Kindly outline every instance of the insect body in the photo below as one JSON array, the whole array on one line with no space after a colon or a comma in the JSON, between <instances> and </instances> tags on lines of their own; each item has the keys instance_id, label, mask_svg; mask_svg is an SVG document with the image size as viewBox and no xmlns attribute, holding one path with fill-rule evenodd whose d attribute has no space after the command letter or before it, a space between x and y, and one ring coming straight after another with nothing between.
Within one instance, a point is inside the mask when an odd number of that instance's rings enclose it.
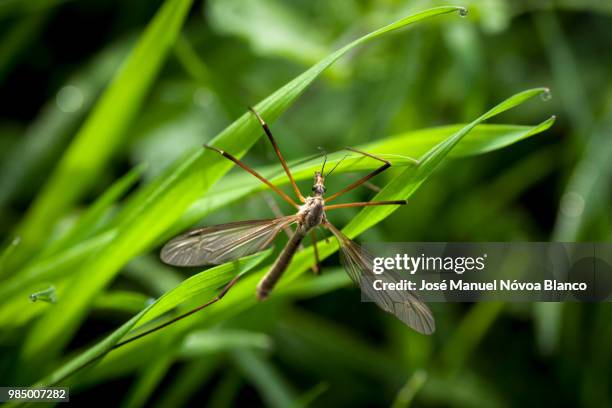
<instances>
[{"instance_id":1,"label":"insect body","mask_svg":"<svg viewBox=\"0 0 612 408\"><path fill-rule=\"evenodd\" d=\"M321 171L314 172L313 196L304 197L297 186L289 169L267 125L258 113L252 110L262 126L276 153L287 175L300 204L255 171L230 154L213 146L204 146L222 155L253 175L267 185L283 199L296 208L296 214L263 220L244 221L197 229L172 239L162 248L161 259L168 264L180 266L198 266L224 263L268 248L281 230L296 225L294 232L269 271L257 285L257 296L261 301L268 296L288 266L303 240L309 235L312 239L317 270L319 263L315 231L319 226L328 230L338 239L345 269L353 281L360 286L365 295L384 310L395 315L410 327L424 334L431 334L435 329L434 319L429 309L414 292L409 291L388 293L374 290L373 285L376 276L372 271L372 257L327 220L326 211L342 208L382 205L404 205L406 200L393 201L361 202L328 205L329 202L366 182L391 166L389 162L374 155L351 148L346 149L384 163L380 167L369 174L328 197L324 199L325 189L324 161ZM213 302L206 303L203 307L220 299L237 282L238 276L226 286ZM387 279L395 279L391 274Z\"/></svg>"},{"instance_id":2,"label":"insect body","mask_svg":"<svg viewBox=\"0 0 612 408\"><path fill-rule=\"evenodd\" d=\"M280 277L289 264L293 256L301 243L308 233L326 221L324 206L324 201L322 194L325 190L323 183L323 175L319 172L315 172L315 183L313 187L315 195L311 197L307 197L304 204L300 207L297 216L297 228L271 269L260 282L257 287L257 297L261 300L265 299L269 294Z\"/></svg>"}]
</instances>

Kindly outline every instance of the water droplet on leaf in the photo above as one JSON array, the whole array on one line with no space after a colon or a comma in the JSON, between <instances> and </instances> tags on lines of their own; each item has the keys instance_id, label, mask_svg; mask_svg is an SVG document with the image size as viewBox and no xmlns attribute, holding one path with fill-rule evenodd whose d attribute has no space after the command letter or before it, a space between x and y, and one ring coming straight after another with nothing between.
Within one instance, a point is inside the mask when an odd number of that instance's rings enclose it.
<instances>
[{"instance_id":1,"label":"water droplet on leaf","mask_svg":"<svg viewBox=\"0 0 612 408\"><path fill-rule=\"evenodd\" d=\"M552 97L552 95L549 89L547 88L540 94L540 98L544 101L549 101Z\"/></svg>"},{"instance_id":2,"label":"water droplet on leaf","mask_svg":"<svg viewBox=\"0 0 612 408\"><path fill-rule=\"evenodd\" d=\"M562 196L561 200L560 209L563 215L574 218L581 216L584 210L585 205L585 201L582 195L578 193L574 192L568 192Z\"/></svg>"},{"instance_id":3,"label":"water droplet on leaf","mask_svg":"<svg viewBox=\"0 0 612 408\"><path fill-rule=\"evenodd\" d=\"M458 12L461 17L465 17L467 16L469 12L467 8L463 7L459 9Z\"/></svg>"},{"instance_id":4,"label":"water droplet on leaf","mask_svg":"<svg viewBox=\"0 0 612 408\"><path fill-rule=\"evenodd\" d=\"M73 85L67 85L60 89L57 94L56 98L56 102L59 109L63 112L68 113L72 113L76 112L82 108L85 98L85 97L81 89Z\"/></svg>"}]
</instances>

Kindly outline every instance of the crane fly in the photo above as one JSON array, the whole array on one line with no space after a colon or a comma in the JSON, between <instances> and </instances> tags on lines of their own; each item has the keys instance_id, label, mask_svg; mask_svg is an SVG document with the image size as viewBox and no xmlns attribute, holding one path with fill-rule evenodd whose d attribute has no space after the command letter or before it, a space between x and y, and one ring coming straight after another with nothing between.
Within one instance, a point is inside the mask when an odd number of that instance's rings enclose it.
<instances>
[{"instance_id":1,"label":"crane fly","mask_svg":"<svg viewBox=\"0 0 612 408\"><path fill-rule=\"evenodd\" d=\"M287 268L304 239L309 235L314 249L315 271L321 270L317 246L316 229L321 227L330 231L339 242L343 264L349 276L362 290L364 294L384 310L395 315L412 329L424 334L431 334L435 329L434 319L429 309L416 293L409 291L395 291L391 293L372 289L374 280L379 278L372 271L372 256L329 222L325 213L334 209L386 205L405 205L405 200L391 201L357 202L328 205L329 202L365 183L391 166L390 162L375 155L352 148L345 149L384 163L380 167L328 197L324 197L326 191L325 178L333 172L340 162L328 173L324 174L326 157L320 171L315 172L311 195L304 197L298 187L267 124L255 110L250 108L262 127L274 150L287 176L299 203L254 170L229 153L216 147L205 145L204 147L225 157L260 180L296 209L296 214L269 219L242 221L192 230L171 240L161 249L162 262L176 266L201 266L222 264L263 250L270 246L280 232L296 226L287 243L268 272L257 285L256 294L259 300L266 299ZM216 298L188 313L193 313L221 299L237 281L240 274L227 284ZM386 279L396 279L389 275Z\"/></svg>"}]
</instances>

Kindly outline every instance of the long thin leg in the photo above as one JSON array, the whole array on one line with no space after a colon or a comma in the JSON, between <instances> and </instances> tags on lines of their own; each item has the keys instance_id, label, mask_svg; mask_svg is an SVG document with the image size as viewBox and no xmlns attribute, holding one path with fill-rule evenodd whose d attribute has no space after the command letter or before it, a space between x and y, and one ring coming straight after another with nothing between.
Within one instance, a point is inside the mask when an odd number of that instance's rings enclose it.
<instances>
[{"instance_id":1,"label":"long thin leg","mask_svg":"<svg viewBox=\"0 0 612 408\"><path fill-rule=\"evenodd\" d=\"M363 187L367 188L376 193L380 192L382 189L378 186L371 182L367 181L363 183ZM354 180L358 179L358 177L354 175L348 175L346 176Z\"/></svg>"},{"instance_id":2,"label":"long thin leg","mask_svg":"<svg viewBox=\"0 0 612 408\"><path fill-rule=\"evenodd\" d=\"M315 263L315 267L313 268L313 272L317 275L319 275L321 270L320 263L320 259L318 250L317 245L317 240L315 228L310 231L310 235L314 251Z\"/></svg>"},{"instance_id":3,"label":"long thin leg","mask_svg":"<svg viewBox=\"0 0 612 408\"><path fill-rule=\"evenodd\" d=\"M296 195L301 202L305 202L305 198L301 193L290 171L288 166L281 153L280 149L272 135L271 130L263 119L253 108L249 107L249 110L256 116L269 140L272 144L276 154L284 170L288 177L294 191Z\"/></svg>"},{"instance_id":4,"label":"long thin leg","mask_svg":"<svg viewBox=\"0 0 612 408\"><path fill-rule=\"evenodd\" d=\"M350 191L371 179L372 178L381 173L390 167L391 163L388 161L379 157L366 152L361 151L357 149L347 147L344 149L358 153L376 160L380 161L384 163L383 165L367 175L346 187L332 195L326 198L325 201L328 202Z\"/></svg>"},{"instance_id":5,"label":"long thin leg","mask_svg":"<svg viewBox=\"0 0 612 408\"><path fill-rule=\"evenodd\" d=\"M407 200L396 200L392 201L384 201L362 202L358 202L338 204L329 206L324 206L325 211L334 209L345 208L361 207L370 206L393 205L403 205L407 204Z\"/></svg>"},{"instance_id":6,"label":"long thin leg","mask_svg":"<svg viewBox=\"0 0 612 408\"><path fill-rule=\"evenodd\" d=\"M227 284L216 297L200 306L172 319L169 321L154 327L133 337L127 339L121 342L117 343L109 350L92 358L84 363L78 366L62 376L49 385L52 386L62 382L67 378L79 371L87 367L106 356L110 352L154 332L155 332L189 316L211 305L222 299L237 282L243 274L238 274Z\"/></svg>"},{"instance_id":7,"label":"long thin leg","mask_svg":"<svg viewBox=\"0 0 612 408\"><path fill-rule=\"evenodd\" d=\"M191 315L215 303L223 298L229 291L238 281L242 274L238 274L222 289L220 293L211 300L185 313L159 325L128 339L118 343L113 346L113 350L125 345L136 340L170 325Z\"/></svg>"},{"instance_id":8,"label":"long thin leg","mask_svg":"<svg viewBox=\"0 0 612 408\"><path fill-rule=\"evenodd\" d=\"M362 185L365 187L376 193L380 192L381 190L382 189L378 186L368 181L367 181Z\"/></svg>"},{"instance_id":9,"label":"long thin leg","mask_svg":"<svg viewBox=\"0 0 612 408\"><path fill-rule=\"evenodd\" d=\"M262 176L257 172L236 158L232 155L224 151L212 146L204 145L204 147L220 154L233 162L254 176L267 185L278 194L286 201L294 207L299 208L299 205L285 193L280 189L272 184L272 183Z\"/></svg>"}]
</instances>

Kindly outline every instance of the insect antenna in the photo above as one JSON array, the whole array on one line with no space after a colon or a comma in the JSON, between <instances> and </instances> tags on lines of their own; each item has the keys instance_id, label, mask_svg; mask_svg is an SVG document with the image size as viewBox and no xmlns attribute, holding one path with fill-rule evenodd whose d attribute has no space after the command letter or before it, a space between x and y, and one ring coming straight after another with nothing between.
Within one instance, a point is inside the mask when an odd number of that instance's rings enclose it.
<instances>
[{"instance_id":1,"label":"insect antenna","mask_svg":"<svg viewBox=\"0 0 612 408\"><path fill-rule=\"evenodd\" d=\"M323 176L325 167L327 160L327 153L323 148L319 146L318 149L323 153L324 157L324 159L321 170L321 173Z\"/></svg>"},{"instance_id":2,"label":"insect antenna","mask_svg":"<svg viewBox=\"0 0 612 408\"><path fill-rule=\"evenodd\" d=\"M348 157L348 154L346 154L341 160L337 162L335 166L329 171L325 177L326 178L333 173L333 172L342 162L343 161Z\"/></svg>"}]
</instances>

